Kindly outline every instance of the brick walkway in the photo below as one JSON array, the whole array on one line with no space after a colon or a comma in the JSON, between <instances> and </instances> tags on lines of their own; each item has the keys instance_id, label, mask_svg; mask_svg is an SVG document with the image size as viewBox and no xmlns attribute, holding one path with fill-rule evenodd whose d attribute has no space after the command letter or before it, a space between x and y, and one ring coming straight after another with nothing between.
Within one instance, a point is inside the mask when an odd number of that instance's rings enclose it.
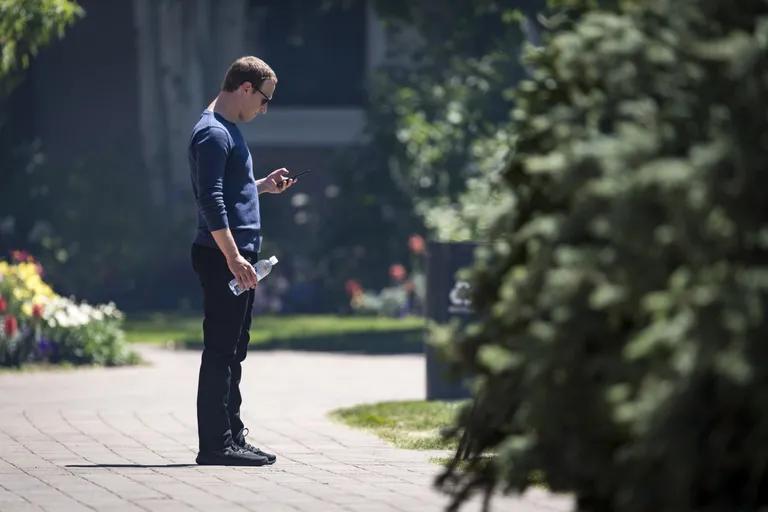
<instances>
[{"instance_id":1,"label":"brick walkway","mask_svg":"<svg viewBox=\"0 0 768 512\"><path fill-rule=\"evenodd\" d=\"M252 353L245 363L243 389L245 423L251 427L250 441L278 455L277 465L257 468L199 467L193 464L196 451L195 398L199 353L142 348L142 355L152 366L0 375L0 511L37 510L179 511L183 510L320 511L440 511L448 499L430 487L439 468L428 461L434 453L395 449L373 436L329 421L325 414L336 407L383 400L423 398L424 394L424 362L420 356L364 356L282 352ZM496 500L492 510L551 512L571 510L571 499L534 491L521 498L504 497ZM478 499L461 510L480 510Z\"/></svg>"}]
</instances>

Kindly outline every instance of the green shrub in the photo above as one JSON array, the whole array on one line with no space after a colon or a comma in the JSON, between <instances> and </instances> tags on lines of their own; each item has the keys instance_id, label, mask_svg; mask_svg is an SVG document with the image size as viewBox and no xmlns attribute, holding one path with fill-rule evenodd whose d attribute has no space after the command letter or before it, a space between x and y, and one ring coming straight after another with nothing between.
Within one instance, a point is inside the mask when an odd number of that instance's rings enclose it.
<instances>
[{"instance_id":1,"label":"green shrub","mask_svg":"<svg viewBox=\"0 0 768 512\"><path fill-rule=\"evenodd\" d=\"M455 353L462 368L479 375L475 412L461 417L458 431L467 430L468 464L450 465L440 482L461 502L467 491L494 487L523 491L536 473L555 491L575 492L579 511L752 511L768 505L768 480L764 453L768 447L768 369L766 348L768 292L768 173L768 5L762 1L689 0L625 2L613 12L595 11L554 32L542 48L528 52L532 76L517 88L512 158L503 175L511 205L493 219L492 242L480 253L473 277L478 322L462 332ZM499 454L489 466L481 454L489 451Z\"/></svg>"}]
</instances>

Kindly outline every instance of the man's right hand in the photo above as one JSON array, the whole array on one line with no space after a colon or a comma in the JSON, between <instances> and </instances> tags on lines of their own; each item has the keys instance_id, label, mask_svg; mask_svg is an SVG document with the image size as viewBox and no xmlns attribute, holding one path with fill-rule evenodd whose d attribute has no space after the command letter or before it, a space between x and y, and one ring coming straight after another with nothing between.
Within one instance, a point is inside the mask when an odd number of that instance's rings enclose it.
<instances>
[{"instance_id":1,"label":"man's right hand","mask_svg":"<svg viewBox=\"0 0 768 512\"><path fill-rule=\"evenodd\" d=\"M237 254L234 258L227 258L227 264L230 271L237 280L240 287L244 289L251 289L256 287L258 282L255 270L251 264L241 255Z\"/></svg>"}]
</instances>

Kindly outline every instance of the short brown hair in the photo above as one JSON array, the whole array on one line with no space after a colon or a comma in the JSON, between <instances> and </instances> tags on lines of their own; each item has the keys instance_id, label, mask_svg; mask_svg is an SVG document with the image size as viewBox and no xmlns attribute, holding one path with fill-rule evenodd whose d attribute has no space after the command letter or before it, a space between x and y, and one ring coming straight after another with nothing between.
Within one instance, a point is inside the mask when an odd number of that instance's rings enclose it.
<instances>
[{"instance_id":1,"label":"short brown hair","mask_svg":"<svg viewBox=\"0 0 768 512\"><path fill-rule=\"evenodd\" d=\"M221 89L228 92L234 92L244 82L249 81L256 88L260 88L264 81L270 79L276 82L277 78L275 72L262 60L253 56L244 56L233 62L227 72Z\"/></svg>"}]
</instances>

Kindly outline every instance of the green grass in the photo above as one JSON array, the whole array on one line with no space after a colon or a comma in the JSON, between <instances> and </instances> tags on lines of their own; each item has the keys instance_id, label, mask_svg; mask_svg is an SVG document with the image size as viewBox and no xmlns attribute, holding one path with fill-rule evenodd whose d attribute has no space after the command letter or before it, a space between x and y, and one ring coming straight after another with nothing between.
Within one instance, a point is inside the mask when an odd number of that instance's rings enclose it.
<instances>
[{"instance_id":1,"label":"green grass","mask_svg":"<svg viewBox=\"0 0 768 512\"><path fill-rule=\"evenodd\" d=\"M254 316L251 332L251 347L265 349L280 348L304 350L329 350L379 352L418 352L422 350L422 331L425 321L417 316L402 319L375 317L320 315L297 315L281 316ZM202 345L202 317L197 315L154 314L134 317L128 316L124 327L128 341L135 343L175 344L194 348Z\"/></svg>"},{"instance_id":2,"label":"green grass","mask_svg":"<svg viewBox=\"0 0 768 512\"><path fill-rule=\"evenodd\" d=\"M456 441L442 439L441 431L452 424L459 410L467 402L463 401L398 401L366 404L335 410L330 413L331 418L350 426L371 431L383 439L401 448L414 449L456 449Z\"/></svg>"}]
</instances>

